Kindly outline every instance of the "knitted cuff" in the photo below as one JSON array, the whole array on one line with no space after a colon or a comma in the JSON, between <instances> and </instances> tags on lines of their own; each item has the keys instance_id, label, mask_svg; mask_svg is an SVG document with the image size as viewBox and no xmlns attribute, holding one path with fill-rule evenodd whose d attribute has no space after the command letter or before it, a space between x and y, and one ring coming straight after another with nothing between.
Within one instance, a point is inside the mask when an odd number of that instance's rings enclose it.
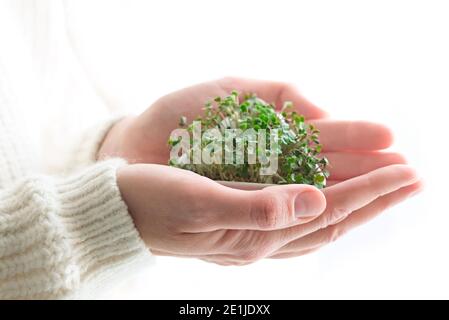
<instances>
[{"instance_id":1,"label":"knitted cuff","mask_svg":"<svg viewBox=\"0 0 449 320\"><path fill-rule=\"evenodd\" d=\"M37 299L72 298L92 291L132 266L148 262L150 254L140 237L127 210L126 204L122 200L116 181L116 169L125 163L120 160L110 160L90 167L85 171L63 180L57 180L46 177L28 180L0 194L0 299Z\"/></svg>"}]
</instances>

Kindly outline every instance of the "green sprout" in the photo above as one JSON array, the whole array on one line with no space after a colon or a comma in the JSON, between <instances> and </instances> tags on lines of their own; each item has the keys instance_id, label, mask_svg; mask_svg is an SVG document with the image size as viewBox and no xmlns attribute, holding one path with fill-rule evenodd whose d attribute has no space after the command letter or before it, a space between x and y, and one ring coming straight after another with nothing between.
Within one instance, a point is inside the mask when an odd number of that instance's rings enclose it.
<instances>
[{"instance_id":1,"label":"green sprout","mask_svg":"<svg viewBox=\"0 0 449 320\"><path fill-rule=\"evenodd\" d=\"M306 123L305 118L295 111L291 102L285 102L281 110L277 112L276 105L267 103L253 94L248 94L239 102L239 92L233 91L229 96L215 98L213 102L207 102L204 109L204 114L195 120L201 124L201 132L202 138L199 146L193 139L194 123L188 124L186 117L181 117L179 124L180 128L186 129L190 135L190 146L187 151L189 159L192 159L195 148L209 148L212 154L217 154L223 161L209 164L201 163L194 163L182 161L181 156L170 159L169 165L180 168L189 170L214 180L276 184L306 184L313 185L319 188L325 188L329 172L325 169L329 164L327 159L320 155L322 147L319 141L319 130L311 124ZM259 144L254 148L254 141L237 136L233 137L232 143L235 148L239 142L243 145L243 149L232 148L233 159L231 163L224 161L225 155L228 150L225 140L227 129L240 129L240 133L249 130L253 132L266 134L266 143L263 150ZM277 171L269 175L262 175L259 171L267 165L260 162L249 161L251 156L260 157L264 155L277 155ZM171 149L178 145L182 138L169 138L168 143ZM207 135L207 131L213 129L219 131L221 137ZM271 143L270 136L274 131L276 135L277 144ZM241 162L235 161L240 156Z\"/></svg>"}]
</instances>

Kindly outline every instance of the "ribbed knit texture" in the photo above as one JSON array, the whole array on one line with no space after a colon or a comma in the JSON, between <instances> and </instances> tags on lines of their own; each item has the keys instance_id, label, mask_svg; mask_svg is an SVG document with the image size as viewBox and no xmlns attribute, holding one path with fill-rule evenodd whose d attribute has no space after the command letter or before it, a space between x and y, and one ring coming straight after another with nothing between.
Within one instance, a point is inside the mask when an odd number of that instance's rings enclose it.
<instances>
[{"instance_id":1,"label":"ribbed knit texture","mask_svg":"<svg viewBox=\"0 0 449 320\"><path fill-rule=\"evenodd\" d=\"M64 40L63 12L60 1L0 1L0 44L7 44L0 51L0 299L47 299L95 297L96 290L114 283L116 279L150 261L151 256L140 237L121 197L116 180L117 169L126 163L116 158L95 164L98 149L106 134L116 120L97 117L105 107L97 100L90 97L94 95L75 60L70 58L71 50ZM89 116L86 123L97 122L98 124L86 132L77 122L71 127L64 127L73 114ZM52 135L44 135L40 129L48 129L40 120L53 119L63 129L51 131ZM75 144L66 131L74 132L79 141L74 155L68 155L62 146ZM45 175L46 160L59 166L58 175ZM52 148L43 149L38 140L59 142ZM47 99L39 94L43 92L41 82L46 79L48 91ZM63 63L56 63L64 58Z\"/></svg>"},{"instance_id":2,"label":"ribbed knit texture","mask_svg":"<svg viewBox=\"0 0 449 320\"><path fill-rule=\"evenodd\" d=\"M111 160L95 165L76 175L63 179L45 177L29 178L0 193L0 299L33 299L70 298L77 294L84 284L94 288L99 280L108 278L125 265L144 259L148 253L136 230L125 204L121 199L116 182L116 170L122 161Z\"/></svg>"}]
</instances>

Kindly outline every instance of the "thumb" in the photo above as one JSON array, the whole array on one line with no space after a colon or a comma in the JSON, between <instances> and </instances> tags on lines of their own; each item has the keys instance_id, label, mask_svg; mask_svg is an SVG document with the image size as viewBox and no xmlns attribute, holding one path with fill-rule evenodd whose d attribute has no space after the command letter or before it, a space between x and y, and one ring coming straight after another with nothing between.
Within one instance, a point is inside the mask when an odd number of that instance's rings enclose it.
<instances>
[{"instance_id":1,"label":"thumb","mask_svg":"<svg viewBox=\"0 0 449 320\"><path fill-rule=\"evenodd\" d=\"M209 204L214 207L210 210L215 213L213 227L219 229L273 230L280 229L294 225L306 223L312 220L322 213L326 207L326 200L322 192L318 189L312 186L306 185L288 185L284 186L272 186L259 190L239 190L227 187L221 186L212 193L209 193Z\"/></svg>"}]
</instances>

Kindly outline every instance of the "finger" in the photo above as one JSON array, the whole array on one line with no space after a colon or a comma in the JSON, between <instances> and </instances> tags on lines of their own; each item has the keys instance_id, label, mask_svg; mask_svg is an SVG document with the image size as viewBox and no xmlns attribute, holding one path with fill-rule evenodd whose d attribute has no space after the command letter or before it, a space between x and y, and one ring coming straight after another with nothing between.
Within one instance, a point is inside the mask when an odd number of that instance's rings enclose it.
<instances>
[{"instance_id":1,"label":"finger","mask_svg":"<svg viewBox=\"0 0 449 320\"><path fill-rule=\"evenodd\" d=\"M336 180L346 180L354 177L359 176L380 168L395 164L406 164L406 159L401 154L389 152L332 152L322 154L328 159L330 164L328 168L329 170L331 179Z\"/></svg>"},{"instance_id":2,"label":"finger","mask_svg":"<svg viewBox=\"0 0 449 320\"><path fill-rule=\"evenodd\" d=\"M326 183L326 187L330 187L342 182L344 181L341 180L328 180Z\"/></svg>"},{"instance_id":3,"label":"finger","mask_svg":"<svg viewBox=\"0 0 449 320\"><path fill-rule=\"evenodd\" d=\"M407 162L403 155L398 153L386 152L376 152L333 152L325 153L321 154L328 159L330 164L328 168L329 168L331 180L327 182L328 187L338 182L362 175L377 169L394 164L406 164ZM258 190L266 188L270 186L275 186L272 184L266 184L228 181L216 181L219 183L230 188L244 190Z\"/></svg>"},{"instance_id":4,"label":"finger","mask_svg":"<svg viewBox=\"0 0 449 320\"><path fill-rule=\"evenodd\" d=\"M266 258L273 259L287 259L299 257L316 252L317 251L321 248L319 247L320 248L316 248L307 250L295 251L283 253L276 253Z\"/></svg>"},{"instance_id":5,"label":"finger","mask_svg":"<svg viewBox=\"0 0 449 320\"><path fill-rule=\"evenodd\" d=\"M285 101L291 101L293 104L295 109L307 119L317 119L326 117L327 113L309 101L303 96L300 93L294 85L286 83L273 81L246 79L242 78L227 77L218 81L219 85L226 91L229 92L234 89L242 91L242 93L255 93L259 97L269 103L274 103L280 109Z\"/></svg>"},{"instance_id":6,"label":"finger","mask_svg":"<svg viewBox=\"0 0 449 320\"><path fill-rule=\"evenodd\" d=\"M240 190L252 191L256 190L260 190L271 186L276 186L272 184L253 183L245 182L224 181L216 181L220 184L227 187Z\"/></svg>"},{"instance_id":7,"label":"finger","mask_svg":"<svg viewBox=\"0 0 449 320\"><path fill-rule=\"evenodd\" d=\"M183 258L201 258L202 256L197 254L191 255L187 255L176 253L168 252L163 250L151 249L150 250L151 254L155 255L156 256L170 257Z\"/></svg>"},{"instance_id":8,"label":"finger","mask_svg":"<svg viewBox=\"0 0 449 320\"><path fill-rule=\"evenodd\" d=\"M202 232L225 229L240 230L272 230L284 228L294 222L298 224L307 222L313 219L324 211L326 205L326 201L322 192L314 187L306 185L288 185L284 186L271 186L261 190L249 191L238 190L222 186L210 191L207 196L208 210L214 213L214 217L208 229L201 229Z\"/></svg>"},{"instance_id":9,"label":"finger","mask_svg":"<svg viewBox=\"0 0 449 320\"><path fill-rule=\"evenodd\" d=\"M240 190L244 190L248 191L255 190L260 190L266 188L270 186L275 186L271 184L251 183L240 182L226 181L216 181L220 184L227 187ZM329 180L326 182L326 186L329 187L339 183L343 181L341 180Z\"/></svg>"},{"instance_id":10,"label":"finger","mask_svg":"<svg viewBox=\"0 0 449 320\"><path fill-rule=\"evenodd\" d=\"M215 258L216 257L206 257L200 259L206 262L214 264L221 266L227 267L236 266L244 266L249 264L251 263L247 263L234 260L225 259L225 260L219 257Z\"/></svg>"},{"instance_id":11,"label":"finger","mask_svg":"<svg viewBox=\"0 0 449 320\"><path fill-rule=\"evenodd\" d=\"M252 191L237 190L223 186L212 180L186 170L157 165L134 165L136 177L145 176L146 191L165 205L161 206L158 202L147 204L145 208L140 210L148 210L161 217L161 225L157 232L162 232L170 223L175 218L177 231L183 234L194 234L226 229L243 230L269 230L278 229L295 221L302 223L308 222L324 211L326 203L323 193L315 187L304 185L274 186L262 190ZM159 243L157 239L152 239L154 248L166 248L165 243ZM147 220L147 215L142 215L143 225L155 225ZM176 212L180 213L174 216Z\"/></svg>"},{"instance_id":12,"label":"finger","mask_svg":"<svg viewBox=\"0 0 449 320\"><path fill-rule=\"evenodd\" d=\"M239 236L230 232L245 230L242 234L252 230L269 230L281 228L292 221L306 223L324 211L326 204L323 193L314 187L305 185L275 186L255 191L243 191L225 187L209 179L189 171L160 165L150 165L140 164L127 167L128 172L134 179L121 180L122 196L126 199L130 212L141 212L133 215L134 221L147 243L151 243L151 249L177 254L201 255L205 253L228 253L222 249L238 245L234 241L230 246L226 247L230 240L238 240ZM129 192L134 186L145 193ZM152 201L141 201L146 199L146 195L151 195Z\"/></svg>"},{"instance_id":13,"label":"finger","mask_svg":"<svg viewBox=\"0 0 449 320\"><path fill-rule=\"evenodd\" d=\"M256 262L261 260L263 258L255 259L249 259L244 256L225 254L210 254L212 255L199 256L198 258L204 261L227 266L242 266L252 264ZM322 247L320 246L316 248L298 251L291 251L283 253L276 252L271 255L265 258L272 259L284 259L297 257L305 255L310 254L319 250Z\"/></svg>"},{"instance_id":14,"label":"finger","mask_svg":"<svg viewBox=\"0 0 449 320\"><path fill-rule=\"evenodd\" d=\"M417 173L412 167L400 164L398 165L392 165L375 170L367 174L350 179L324 190L324 193L328 202L327 213L334 216L346 215L367 205L381 196L388 194L406 186L413 184L419 180Z\"/></svg>"},{"instance_id":15,"label":"finger","mask_svg":"<svg viewBox=\"0 0 449 320\"><path fill-rule=\"evenodd\" d=\"M158 256L168 257L185 258L196 258L200 259L207 258L226 258L226 259L234 257L234 256L228 254L214 253L179 253L156 249L150 248L150 251L153 255Z\"/></svg>"},{"instance_id":16,"label":"finger","mask_svg":"<svg viewBox=\"0 0 449 320\"><path fill-rule=\"evenodd\" d=\"M304 251L315 250L322 246L333 242L351 230L368 222L376 217L386 210L420 192L422 188L422 183L420 182L403 188L387 195L381 197L367 206L358 210L341 222L310 234L302 238L289 243L277 251L276 251L275 255L302 255Z\"/></svg>"},{"instance_id":17,"label":"finger","mask_svg":"<svg viewBox=\"0 0 449 320\"><path fill-rule=\"evenodd\" d=\"M345 218L355 211L366 206L380 197L415 183L419 180L418 176L414 169L406 165L394 165L378 169L369 173L337 184L323 190L327 201L327 207L324 213L314 220L306 224L296 226L284 230L285 234L283 237L288 242L327 227Z\"/></svg>"},{"instance_id":18,"label":"finger","mask_svg":"<svg viewBox=\"0 0 449 320\"><path fill-rule=\"evenodd\" d=\"M327 152L332 151L350 150L365 151L386 149L392 145L393 141L393 135L390 129L381 124L362 121L346 121L324 120L313 121L313 123L320 131L320 142L323 146L323 151Z\"/></svg>"},{"instance_id":19,"label":"finger","mask_svg":"<svg viewBox=\"0 0 449 320\"><path fill-rule=\"evenodd\" d=\"M357 176L367 172L365 171L371 171L377 167L383 167L396 162L396 163L405 162L405 160L401 155L393 153L387 153L383 154L377 153L371 153L367 154L336 154L331 161L334 165L334 171L331 175L332 178L338 177L341 179L345 179L353 176ZM265 188L270 185L248 183L226 182L220 182L230 187L245 190L255 190ZM330 180L328 183L328 188L342 182L342 180ZM292 221L284 226L285 228L294 226L298 224L298 221Z\"/></svg>"},{"instance_id":20,"label":"finger","mask_svg":"<svg viewBox=\"0 0 449 320\"><path fill-rule=\"evenodd\" d=\"M345 186L348 182L343 182L332 188L343 187L344 196L349 199L357 198L354 204L346 200L342 203L338 202L338 196L332 196L336 199L329 203L329 208L320 216L316 219L308 223L284 229L267 232L265 231L245 231L231 230L220 234L220 241L214 241L214 243L220 244L220 251L215 253L224 253L231 256L235 256L236 259L253 262L274 254L283 252L278 251L293 241L299 245L304 245L304 250L312 249L316 247L312 241L302 241L302 239L307 239L307 236L319 230L324 229L341 221L349 215L346 211L351 212L366 206L373 207L379 210L384 210L389 203L385 200L378 200L383 198L379 198L387 195L409 185L413 185L416 180L414 171L406 166L396 165L381 169L369 175L365 175L364 179L358 178L351 182L349 187ZM393 181L386 182L384 181L387 176L391 177ZM370 191L360 191L355 189L366 189L367 187ZM371 179L372 182L367 183L365 179ZM373 186L368 187L369 184Z\"/></svg>"}]
</instances>

